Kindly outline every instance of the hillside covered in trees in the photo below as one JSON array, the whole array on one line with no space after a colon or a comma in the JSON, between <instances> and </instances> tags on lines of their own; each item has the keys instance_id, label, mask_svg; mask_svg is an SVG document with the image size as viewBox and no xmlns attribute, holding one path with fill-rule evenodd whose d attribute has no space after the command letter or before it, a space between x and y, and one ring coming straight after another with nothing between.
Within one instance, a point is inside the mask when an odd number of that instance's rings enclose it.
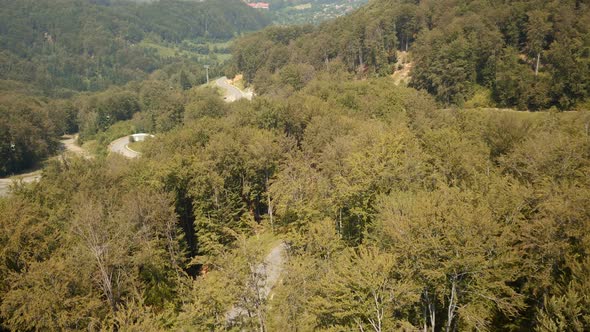
<instances>
[{"instance_id":1,"label":"hillside covered in trees","mask_svg":"<svg viewBox=\"0 0 590 332\"><path fill-rule=\"evenodd\" d=\"M132 80L79 92L57 93L18 75L0 82L0 174L11 174L60 151L58 137L64 133L78 133L85 156L65 152L44 162L39 182L14 184L9 196L0 196L0 330L13 331L376 331L584 331L590 328L590 116L585 95L569 95L573 86L583 89L589 78L584 69L587 8L584 1L556 3L527 2L427 1L406 2L378 0L349 16L315 27L270 27L239 39L233 46L233 59L226 72L242 72L247 83L256 86L256 98L228 103L212 85L199 85L199 61L175 56ZM479 81L482 67L469 62L486 57L472 43L486 44L498 21L513 24L519 43L512 45L501 28L495 55L514 53L518 79L547 80L549 111L529 112L462 106L484 91L494 98L504 62L494 62L492 86ZM536 10L548 13L551 24L535 76L537 54L526 51L526 29ZM159 30L133 44L196 46L184 41L183 20L161 23ZM573 74L558 75L549 55L563 32L581 39L570 44L577 57L558 64L580 66ZM135 132L148 132L156 136L134 146L142 156L130 160L106 150L111 141ZM165 1L141 5L108 1L94 1L81 7L112 13L115 18L129 8L139 11L157 7L167 17ZM389 69L408 48L415 67L410 86L396 85ZM420 85L423 79L444 84L469 68L473 78L450 85L449 98ZM19 45L43 67L47 54L32 52L37 42ZM520 21L498 14L496 23L488 25L490 7L525 19ZM421 76L425 69L457 70L451 77ZM3 44L21 26L1 23ZM111 53L80 53L81 58L108 60ZM568 30L555 23L566 13L573 13ZM22 12L45 3L23 1ZM273 269L276 283L265 283ZM268 255L279 252L272 267ZM121 24L135 21L131 18L121 18ZM212 1L187 5L204 6ZM561 103L572 97L570 106Z\"/></svg>"},{"instance_id":2,"label":"hillside covered in trees","mask_svg":"<svg viewBox=\"0 0 590 332\"><path fill-rule=\"evenodd\" d=\"M142 4L126 1L50 0L0 0L0 101L0 176L17 173L34 166L59 150L58 138L64 134L82 131L82 140L105 129L116 121L129 119L138 109L136 94L142 87L141 82L150 78L161 83L153 93L161 93L173 85L180 85L186 89L206 82L206 72L203 66L208 64L211 77L218 76L229 54L229 39L249 31L260 29L270 23L267 18L238 0L227 0L202 2L166 1ZM175 107L174 102L160 107L171 109ZM155 126L155 121L144 130ZM90 97L91 92L99 92L94 96Z\"/></svg>"},{"instance_id":3,"label":"hillside covered in trees","mask_svg":"<svg viewBox=\"0 0 590 332\"><path fill-rule=\"evenodd\" d=\"M156 331L160 330L373 331L412 330L531 330L546 331L583 330L590 325L588 318L590 185L590 116L589 112L535 113L483 110L439 110L432 98L413 89L393 86L390 77L351 83L339 76L313 80L289 97L260 97L227 105L214 93L203 88L181 89L147 98L141 93L158 82L146 82L140 93L117 94L119 99L139 100L139 114L110 128L139 126L156 114L164 125L153 128L156 138L145 143L141 159L129 161L115 155L87 160L69 155L46 166L41 182L17 187L12 196L0 199L0 324L10 330L111 330ZM255 267L276 240L288 245L288 259L271 297L261 298L260 272ZM176 97L178 108L167 114L157 105L168 101ZM227 313L237 306L244 312L230 319Z\"/></svg>"},{"instance_id":4,"label":"hillside covered in trees","mask_svg":"<svg viewBox=\"0 0 590 332\"><path fill-rule=\"evenodd\" d=\"M319 71L340 67L361 77L387 76L398 70L398 51L411 51L412 68L410 86L427 91L443 104L463 105L466 101L479 106L513 107L532 110L547 109L554 106L560 109L574 109L590 97L590 4L586 1L505 1L449 0L437 1L381 0L374 1L351 15L328 22L316 28L306 27L271 28L243 39L240 45L235 47L234 60L237 71L244 72L247 80L263 90L280 82L286 82L296 90Z\"/></svg>"},{"instance_id":5,"label":"hillside covered in trees","mask_svg":"<svg viewBox=\"0 0 590 332\"><path fill-rule=\"evenodd\" d=\"M138 4L127 1L49 0L1 0L0 6L0 78L8 80L14 80L31 84L46 94L66 96L73 91L91 91L102 90L113 84L120 85L130 81L144 79L155 70L173 62L186 61L175 53L165 56L157 52L162 46L179 46L183 41L206 40L227 40L246 32L257 30L269 24L269 20L258 12L246 6L239 0L224 0L200 2L182 1L161 1L145 4Z\"/></svg>"}]
</instances>

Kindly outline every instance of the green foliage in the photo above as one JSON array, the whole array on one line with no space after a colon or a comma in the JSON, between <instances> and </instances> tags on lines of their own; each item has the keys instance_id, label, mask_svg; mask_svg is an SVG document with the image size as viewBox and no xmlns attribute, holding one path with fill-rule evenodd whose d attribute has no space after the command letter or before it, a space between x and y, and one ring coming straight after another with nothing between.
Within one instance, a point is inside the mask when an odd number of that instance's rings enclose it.
<instances>
[{"instance_id":1,"label":"green foliage","mask_svg":"<svg viewBox=\"0 0 590 332\"><path fill-rule=\"evenodd\" d=\"M301 78L294 77L296 70L307 72L307 76L313 73L312 66L316 71L330 69L332 62L342 62L347 70L362 73L368 68L372 74L384 76L391 73L391 66L395 61L395 52L397 45L397 32L394 17L404 15L395 8L385 8L370 5L359 10L347 19L339 19L319 27L304 26L300 27L271 27L261 32L243 38L237 41L233 50L233 60L238 70L243 72L247 82L252 83L259 72L273 74L277 71L283 84L290 85L296 90L300 90ZM406 27L403 22L399 27ZM304 78L303 83L310 80Z\"/></svg>"},{"instance_id":2,"label":"green foliage","mask_svg":"<svg viewBox=\"0 0 590 332\"><path fill-rule=\"evenodd\" d=\"M494 109L437 109L436 100L460 104L473 90L486 92L471 101L487 105L489 98L523 108L539 108L555 104L559 94L560 106L573 105L585 94L583 37L565 54L562 67L544 62L536 76L523 49L532 38L533 15L553 22L548 37L543 39L542 59L559 56L564 36L576 35L560 19L585 20L569 16L570 6L548 17L526 14L527 4L497 5L498 21L480 18L479 12L489 8L486 1L454 2L450 12L448 2L408 2L382 9L399 1L374 2L354 15L319 27L271 28L238 41L234 66L243 70L247 80L265 89L263 96L228 104L209 88L195 87L202 82L200 67L190 61L169 63L152 72L148 79L56 101L26 96L36 89L11 81L1 81L0 153L10 161L39 160L50 154L59 135L79 129L82 140L93 140L100 150L93 160L64 157L47 163L39 182L16 184L10 196L0 198L0 325L8 330L173 330L248 331L535 330L584 330L588 324L590 177L590 118L587 112L518 112ZM398 50L407 47L425 51L415 55L416 82L435 95L396 85L386 76ZM157 136L142 143L142 157L132 160L102 152L112 140L135 131L150 131ZM286 250L274 285L265 285L265 258L272 247ZM576 68L578 83L552 73L568 72ZM158 38L178 38L161 23ZM18 159L8 141L19 138ZM560 93L554 83L562 84L570 92ZM86 44L97 58L103 51ZM113 2L109 8L132 6ZM584 13L582 2L573 11ZM106 6L108 2L94 2L92 6ZM92 38L108 38L98 31ZM151 5L136 5L138 12Z\"/></svg>"},{"instance_id":3,"label":"green foliage","mask_svg":"<svg viewBox=\"0 0 590 332\"><path fill-rule=\"evenodd\" d=\"M433 98L409 88L392 86L389 78L360 81L326 81L336 73L312 79L298 91L292 90L288 96L260 97L252 102L225 103L209 88L171 89L168 81L152 80L103 93L79 96L72 103L56 102L98 117L103 114L126 119L138 108L131 119L118 122L91 135L101 146L152 120L159 135L143 143L143 157L133 163L116 156L89 161L68 158L48 164L39 183L16 186L13 196L0 200L0 224L6 231L0 237L0 312L3 326L10 329L80 329L79 324L100 329L155 330L169 329L246 330L340 330L359 329L381 331L411 329L457 330L514 328L548 330L575 329L586 325L585 294L589 193L588 113L527 113L502 110L436 110ZM263 277L258 268L269 250L268 233L280 234L288 245L289 258L268 298L261 285ZM66 119L60 119L56 127L65 128ZM250 314L229 314L236 310Z\"/></svg>"},{"instance_id":4,"label":"green foliage","mask_svg":"<svg viewBox=\"0 0 590 332\"><path fill-rule=\"evenodd\" d=\"M339 328L381 331L400 329L409 325L403 318L389 316L391 312L402 312L405 305L412 300L417 300L412 284L405 280L398 279L400 274L396 257L388 253L382 252L374 248L359 247L354 250L348 250L341 253L333 260L334 267L322 276L315 295L310 301L311 310L317 316L316 327L320 330L327 330L331 327L339 326Z\"/></svg>"},{"instance_id":5,"label":"green foliage","mask_svg":"<svg viewBox=\"0 0 590 332\"><path fill-rule=\"evenodd\" d=\"M268 19L256 11L245 6L239 0L227 0L211 2L179 1L159 1L141 4L124 1L102 4L93 3L84 0L42 1L16 1L5 0L0 3L3 10L0 16L0 63L0 73L3 78L32 83L45 93L59 95L69 90L88 91L103 90L113 84L120 85L133 80L145 79L148 74L170 62L166 57L162 56L152 47L147 47L142 41L149 40L159 47L180 45L185 40L196 40L203 37L209 40L228 39L245 32L260 29L269 23ZM178 60L183 56L172 56Z\"/></svg>"},{"instance_id":6,"label":"green foliage","mask_svg":"<svg viewBox=\"0 0 590 332\"><path fill-rule=\"evenodd\" d=\"M104 164L74 159L50 165L44 172L44 181L33 188L24 188L9 200L13 203L3 207L2 227L8 231L2 238L2 301L0 309L5 327L16 330L39 329L77 329L90 326L106 329L114 327L112 320L122 308L136 299L147 307L163 308L165 304L173 302L182 276L182 253L179 249L177 232L174 226L175 215L168 195L144 187L131 194L118 185L125 175L115 168L108 169ZM35 251L18 249L37 242ZM17 207L26 204L30 208L15 210L9 206ZM27 226L35 220L45 220L32 227ZM23 222L13 223L17 218ZM56 213L47 213L48 208Z\"/></svg>"},{"instance_id":7,"label":"green foliage","mask_svg":"<svg viewBox=\"0 0 590 332\"><path fill-rule=\"evenodd\" d=\"M435 192L416 194L409 193L395 194L383 199L375 234L378 243L386 247L392 246L393 251L401 254L399 265L406 269L422 290L422 300L432 309L431 315L436 312L431 308L443 306L446 313L446 326L456 326L460 329L473 329L489 327L496 311L502 311L514 315L522 305L520 296L506 284L518 279L519 270L515 268L516 256L509 243L511 237L507 226L492 220L490 209L473 200L470 194L443 187ZM435 320L424 317L424 325L435 326ZM420 302L416 300L415 305L420 306Z\"/></svg>"},{"instance_id":8,"label":"green foliage","mask_svg":"<svg viewBox=\"0 0 590 332\"><path fill-rule=\"evenodd\" d=\"M395 69L398 52L411 51L410 86L427 91L443 104L461 106L472 98L480 86L491 90L493 100L486 100L486 106L493 102L501 106L530 110L547 109L554 105L563 110L571 109L588 98L590 80L588 24L590 20L590 7L577 1L512 1L500 4L493 4L483 1L456 2L452 0L432 1L381 0L372 2L348 16L314 27L272 27L238 40L234 49L234 67L263 94L289 94L289 87L298 91L301 82L293 73L293 67L313 66L316 72L329 72L340 66L361 78L391 75ZM276 39L277 34L289 38Z\"/></svg>"},{"instance_id":9,"label":"green foliage","mask_svg":"<svg viewBox=\"0 0 590 332\"><path fill-rule=\"evenodd\" d=\"M50 106L38 99L17 94L1 94L0 99L0 175L8 175L34 166L46 157L57 151L59 145L56 137L64 132L59 129L59 120L51 117Z\"/></svg>"}]
</instances>

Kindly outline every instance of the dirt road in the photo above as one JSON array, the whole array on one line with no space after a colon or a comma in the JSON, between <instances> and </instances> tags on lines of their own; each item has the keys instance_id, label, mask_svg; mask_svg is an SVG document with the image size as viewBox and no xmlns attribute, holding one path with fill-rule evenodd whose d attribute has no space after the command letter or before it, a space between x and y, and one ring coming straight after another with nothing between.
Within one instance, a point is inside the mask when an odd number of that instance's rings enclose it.
<instances>
[{"instance_id":1,"label":"dirt road","mask_svg":"<svg viewBox=\"0 0 590 332\"><path fill-rule=\"evenodd\" d=\"M21 181L25 183L29 183L37 181L41 178L42 174L41 170L37 170L32 172L20 174L9 177L4 178L0 178L0 196L4 196L8 195L10 191L10 187L13 183ZM77 145L75 143L77 139L77 135L64 135L60 141L62 145L62 151L67 153L71 153L82 156L86 158L92 157L83 149Z\"/></svg>"},{"instance_id":2,"label":"dirt road","mask_svg":"<svg viewBox=\"0 0 590 332\"><path fill-rule=\"evenodd\" d=\"M224 91L224 100L227 102L232 102L244 98L251 100L253 96L251 92L245 92L234 86L229 83L228 79L224 76L216 80L215 84Z\"/></svg>"},{"instance_id":3,"label":"dirt road","mask_svg":"<svg viewBox=\"0 0 590 332\"><path fill-rule=\"evenodd\" d=\"M92 158L92 156L85 150L81 147L76 144L76 141L78 137L78 135L65 135L64 137L63 135L61 142L63 145L63 149L68 152L87 158Z\"/></svg>"},{"instance_id":4,"label":"dirt road","mask_svg":"<svg viewBox=\"0 0 590 332\"><path fill-rule=\"evenodd\" d=\"M0 196L4 196L8 195L10 191L10 187L13 183L21 181L25 183L29 183L37 181L41 178L41 171L33 171L35 172L26 173L6 178L0 178Z\"/></svg>"}]
</instances>

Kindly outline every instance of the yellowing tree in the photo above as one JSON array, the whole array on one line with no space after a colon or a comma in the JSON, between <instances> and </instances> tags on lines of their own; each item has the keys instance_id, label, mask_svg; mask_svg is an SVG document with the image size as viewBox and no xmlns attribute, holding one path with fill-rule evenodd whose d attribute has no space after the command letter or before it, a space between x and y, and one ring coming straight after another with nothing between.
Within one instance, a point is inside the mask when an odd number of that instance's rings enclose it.
<instances>
[{"instance_id":1,"label":"yellowing tree","mask_svg":"<svg viewBox=\"0 0 590 332\"><path fill-rule=\"evenodd\" d=\"M492 219L491 210L472 193L445 187L432 192L406 193L395 193L382 199L376 224L371 231L371 236L380 245L399 257L397 268L407 273L406 278L419 284L421 289L421 301L415 303L423 308L423 319L412 322L436 331L442 323L447 331L479 329L489 329L494 314L499 311L509 314L515 314L522 304L521 297L507 284L518 277L517 258L510 244L509 227Z\"/></svg>"}]
</instances>

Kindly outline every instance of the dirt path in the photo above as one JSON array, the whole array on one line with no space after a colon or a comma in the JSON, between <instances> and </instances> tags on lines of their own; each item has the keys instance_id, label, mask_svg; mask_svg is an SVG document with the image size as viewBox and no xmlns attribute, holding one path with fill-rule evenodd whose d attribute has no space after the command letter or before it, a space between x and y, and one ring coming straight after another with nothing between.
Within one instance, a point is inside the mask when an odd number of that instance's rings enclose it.
<instances>
[{"instance_id":1,"label":"dirt path","mask_svg":"<svg viewBox=\"0 0 590 332\"><path fill-rule=\"evenodd\" d=\"M410 75L413 65L413 63L409 61L409 57L408 52L397 52L397 56L398 60L396 64L394 64L395 70L391 76L393 79L395 85L408 84L410 79Z\"/></svg>"},{"instance_id":2,"label":"dirt path","mask_svg":"<svg viewBox=\"0 0 590 332\"><path fill-rule=\"evenodd\" d=\"M32 172L21 174L14 176L6 178L0 178L0 196L7 196L10 192L10 187L13 183L21 181L25 183L29 183L37 181L41 178L41 171L40 170Z\"/></svg>"},{"instance_id":3,"label":"dirt path","mask_svg":"<svg viewBox=\"0 0 590 332\"><path fill-rule=\"evenodd\" d=\"M85 150L81 147L76 144L77 139L79 135L64 135L62 138L61 142L65 151L70 152L77 155L82 156L86 158L92 158L92 156Z\"/></svg>"},{"instance_id":4,"label":"dirt path","mask_svg":"<svg viewBox=\"0 0 590 332\"><path fill-rule=\"evenodd\" d=\"M266 257L263 263L258 266L256 272L264 276L262 283L261 295L263 298L267 298L271 291L278 281L284 266L285 260L286 250L286 246L284 243L280 243L272 249L270 253Z\"/></svg>"},{"instance_id":5,"label":"dirt path","mask_svg":"<svg viewBox=\"0 0 590 332\"><path fill-rule=\"evenodd\" d=\"M258 295L260 299L265 299L269 296L272 289L278 282L284 267L286 259L286 253L287 245L282 242L275 246L265 258L263 262L257 265L253 273L260 277L258 284ZM226 321L229 323L236 320L241 316L249 314L244 308L238 307L233 307L226 315Z\"/></svg>"}]
</instances>

